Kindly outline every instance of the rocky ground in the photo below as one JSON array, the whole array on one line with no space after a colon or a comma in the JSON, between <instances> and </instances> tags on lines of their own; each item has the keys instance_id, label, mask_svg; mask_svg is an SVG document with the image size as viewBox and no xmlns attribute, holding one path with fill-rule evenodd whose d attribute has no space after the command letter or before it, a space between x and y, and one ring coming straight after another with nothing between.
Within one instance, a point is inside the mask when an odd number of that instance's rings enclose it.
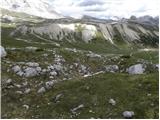
<instances>
[{"instance_id":1,"label":"rocky ground","mask_svg":"<svg viewBox=\"0 0 160 120\"><path fill-rule=\"evenodd\" d=\"M5 48L1 47L2 67L2 82L1 80L2 88L2 118L158 118L158 70L159 66L158 61L158 51L154 50L140 50L132 52L128 54L105 54L95 53L90 51L73 48L42 48L31 46L23 48L11 47Z\"/></svg>"}]
</instances>

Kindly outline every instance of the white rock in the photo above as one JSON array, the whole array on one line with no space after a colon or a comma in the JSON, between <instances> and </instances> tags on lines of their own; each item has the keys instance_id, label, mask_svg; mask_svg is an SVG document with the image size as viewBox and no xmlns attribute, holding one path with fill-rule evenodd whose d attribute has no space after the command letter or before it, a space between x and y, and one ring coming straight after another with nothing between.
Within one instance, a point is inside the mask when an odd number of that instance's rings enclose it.
<instances>
[{"instance_id":1,"label":"white rock","mask_svg":"<svg viewBox=\"0 0 160 120\"><path fill-rule=\"evenodd\" d=\"M29 88L25 89L24 93L28 94L31 90L32 89Z\"/></svg>"},{"instance_id":2,"label":"white rock","mask_svg":"<svg viewBox=\"0 0 160 120\"><path fill-rule=\"evenodd\" d=\"M145 70L143 66L143 64L138 64L134 65L128 68L128 70L127 70L129 74L143 74Z\"/></svg>"},{"instance_id":3,"label":"white rock","mask_svg":"<svg viewBox=\"0 0 160 120\"><path fill-rule=\"evenodd\" d=\"M57 72L56 71L52 71L51 73L50 71L50 75L55 76L57 75Z\"/></svg>"},{"instance_id":4,"label":"white rock","mask_svg":"<svg viewBox=\"0 0 160 120\"><path fill-rule=\"evenodd\" d=\"M109 65L105 66L105 71L108 72L112 72L113 73L118 71L119 69L120 68L116 65Z\"/></svg>"},{"instance_id":5,"label":"white rock","mask_svg":"<svg viewBox=\"0 0 160 120\"><path fill-rule=\"evenodd\" d=\"M17 94L23 94L23 92L21 91L16 91Z\"/></svg>"},{"instance_id":6,"label":"white rock","mask_svg":"<svg viewBox=\"0 0 160 120\"><path fill-rule=\"evenodd\" d=\"M31 47L26 47L26 50L29 51L34 51L38 49L39 48L35 47L29 46Z\"/></svg>"},{"instance_id":7,"label":"white rock","mask_svg":"<svg viewBox=\"0 0 160 120\"><path fill-rule=\"evenodd\" d=\"M12 79L9 79L5 82L8 84L12 83Z\"/></svg>"},{"instance_id":8,"label":"white rock","mask_svg":"<svg viewBox=\"0 0 160 120\"><path fill-rule=\"evenodd\" d=\"M38 67L40 65L38 63L34 62L29 62L25 64L31 67Z\"/></svg>"},{"instance_id":9,"label":"white rock","mask_svg":"<svg viewBox=\"0 0 160 120\"><path fill-rule=\"evenodd\" d=\"M28 110L29 108L29 106L28 105L24 105L22 106Z\"/></svg>"},{"instance_id":10,"label":"white rock","mask_svg":"<svg viewBox=\"0 0 160 120\"><path fill-rule=\"evenodd\" d=\"M63 96L62 92L61 94L56 95L55 100L56 103L60 98L61 97Z\"/></svg>"},{"instance_id":11,"label":"white rock","mask_svg":"<svg viewBox=\"0 0 160 120\"><path fill-rule=\"evenodd\" d=\"M20 71L19 70L16 74L20 76L23 76L24 72Z\"/></svg>"},{"instance_id":12,"label":"white rock","mask_svg":"<svg viewBox=\"0 0 160 120\"><path fill-rule=\"evenodd\" d=\"M49 76L50 80L51 79L55 78L53 76Z\"/></svg>"},{"instance_id":13,"label":"white rock","mask_svg":"<svg viewBox=\"0 0 160 120\"><path fill-rule=\"evenodd\" d=\"M54 69L58 71L61 71L63 68L64 67L60 64L54 64Z\"/></svg>"},{"instance_id":14,"label":"white rock","mask_svg":"<svg viewBox=\"0 0 160 120\"><path fill-rule=\"evenodd\" d=\"M109 102L110 104L114 106L115 104L116 106L116 101L114 99L110 99Z\"/></svg>"},{"instance_id":15,"label":"white rock","mask_svg":"<svg viewBox=\"0 0 160 120\"><path fill-rule=\"evenodd\" d=\"M14 86L18 87L16 88L20 88L23 87L19 84L14 84Z\"/></svg>"},{"instance_id":16,"label":"white rock","mask_svg":"<svg viewBox=\"0 0 160 120\"><path fill-rule=\"evenodd\" d=\"M20 66L17 65L13 67L12 66L12 70L16 73L20 71L21 71L21 70Z\"/></svg>"},{"instance_id":17,"label":"white rock","mask_svg":"<svg viewBox=\"0 0 160 120\"><path fill-rule=\"evenodd\" d=\"M154 65L158 68L159 68L159 64Z\"/></svg>"},{"instance_id":18,"label":"white rock","mask_svg":"<svg viewBox=\"0 0 160 120\"><path fill-rule=\"evenodd\" d=\"M0 55L1 57L5 57L7 54L4 48L5 47L0 46Z\"/></svg>"},{"instance_id":19,"label":"white rock","mask_svg":"<svg viewBox=\"0 0 160 120\"><path fill-rule=\"evenodd\" d=\"M47 71L47 69L42 69L42 73L46 73Z\"/></svg>"},{"instance_id":20,"label":"white rock","mask_svg":"<svg viewBox=\"0 0 160 120\"><path fill-rule=\"evenodd\" d=\"M29 67L25 69L24 72L24 76L27 77L32 77L38 75L38 73L35 68Z\"/></svg>"},{"instance_id":21,"label":"white rock","mask_svg":"<svg viewBox=\"0 0 160 120\"><path fill-rule=\"evenodd\" d=\"M88 55L87 53L87 56L93 58L98 57L96 58L101 58L101 55L93 53L89 53Z\"/></svg>"},{"instance_id":22,"label":"white rock","mask_svg":"<svg viewBox=\"0 0 160 120\"><path fill-rule=\"evenodd\" d=\"M43 93L47 90L43 87L42 87L36 92L39 93Z\"/></svg>"},{"instance_id":23,"label":"white rock","mask_svg":"<svg viewBox=\"0 0 160 120\"><path fill-rule=\"evenodd\" d=\"M134 116L134 112L132 111L124 111L123 114L124 117L127 118L132 118Z\"/></svg>"},{"instance_id":24,"label":"white rock","mask_svg":"<svg viewBox=\"0 0 160 120\"><path fill-rule=\"evenodd\" d=\"M27 86L28 84L28 82L26 80L23 84L22 82L23 86Z\"/></svg>"},{"instance_id":25,"label":"white rock","mask_svg":"<svg viewBox=\"0 0 160 120\"><path fill-rule=\"evenodd\" d=\"M71 110L72 113L76 113L77 110L84 107L84 105L82 104L72 109Z\"/></svg>"},{"instance_id":26,"label":"white rock","mask_svg":"<svg viewBox=\"0 0 160 120\"><path fill-rule=\"evenodd\" d=\"M54 85L54 81L49 81L45 83L47 89L49 89Z\"/></svg>"},{"instance_id":27,"label":"white rock","mask_svg":"<svg viewBox=\"0 0 160 120\"><path fill-rule=\"evenodd\" d=\"M42 70L41 67L36 67L36 71L40 72Z\"/></svg>"}]
</instances>

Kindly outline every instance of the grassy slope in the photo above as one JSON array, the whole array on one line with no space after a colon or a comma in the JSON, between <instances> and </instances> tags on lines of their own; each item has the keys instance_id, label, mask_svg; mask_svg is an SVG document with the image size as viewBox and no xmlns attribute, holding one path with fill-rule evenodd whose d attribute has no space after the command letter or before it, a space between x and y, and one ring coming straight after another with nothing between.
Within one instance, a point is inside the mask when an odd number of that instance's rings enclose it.
<instances>
[{"instance_id":1,"label":"grassy slope","mask_svg":"<svg viewBox=\"0 0 160 120\"><path fill-rule=\"evenodd\" d=\"M83 79L78 77L69 81L61 82L55 85L55 87L42 95L37 95L37 90L35 87L30 94L26 95L18 95L14 92L19 88L10 89L6 91L4 88L2 91L3 95L2 96L2 118L71 118L72 112L69 110L83 103L85 107L79 110L80 114L77 116L73 116L73 118L92 118L90 117L99 118L122 118L122 112L126 110L131 110L135 112L134 118L158 118L158 72L152 72L152 73L141 75L130 75L122 73L114 74L107 74L109 73L101 74L96 76ZM6 72L9 66L3 61L7 60L15 62L24 61L28 62L33 61L40 63L40 65L44 66L44 60L51 64L54 59L52 52L47 52L50 55L47 57L41 57L42 54L46 53L45 49L52 49L56 48L60 55L62 55L68 63L76 62L77 58L84 64L89 65L94 69L98 66L102 66L105 64L117 64L121 59L116 60L108 61L102 64L102 60L94 60L88 59L82 54L77 54L68 52L63 49L63 47L67 47L76 48L83 50L89 50L106 55L113 54L113 57L123 53L123 54L128 55L131 53L134 53L132 57L120 63L120 65L124 66L128 66L137 63L137 59L143 59L154 63L158 63L158 52L138 52L129 48L125 47L125 49L119 49L109 44L103 44L107 41L96 41L87 44L82 42L76 43L60 43L62 47L58 48L53 45L49 44L49 45L32 44L21 41L17 41L8 35L10 29L6 28L7 32L2 30L2 45L6 47L19 47L21 48L29 46L34 46L38 47L42 49L42 51L30 52L25 52L22 50L13 51L7 50L8 55L6 59L2 59L2 79L12 78L15 83L21 83L26 80L21 78L11 73ZM35 82L46 81L49 79L44 76L40 76L38 77L34 77L27 80L30 84L31 87L35 86ZM61 98L59 103L53 103L53 97L62 92L65 95ZM107 101L111 98L115 99L117 103L115 106L111 106ZM21 105L26 104L30 106L29 110L27 110ZM34 41L33 37L28 38L29 41ZM91 110L96 113L90 113L89 110ZM147 94L151 94L151 96L147 96ZM37 104L39 107L37 108ZM7 117L5 116L7 113Z\"/></svg>"},{"instance_id":2,"label":"grassy slope","mask_svg":"<svg viewBox=\"0 0 160 120\"><path fill-rule=\"evenodd\" d=\"M135 112L134 118L158 118L158 73L154 73L147 75L138 75L116 74L107 74L107 73L84 79L80 79L62 82L58 84L52 89L43 95L38 95L34 92L31 94L23 96L15 96L11 91L4 97L2 97L2 103L7 103L9 104L2 104L2 114L7 113L9 118L33 118L48 118L71 118L72 114L70 110L75 107L83 103L85 107L77 111L81 114L72 117L74 118L92 118L90 117L99 118L122 118L122 112L126 110L131 110ZM58 93L63 93L63 97L61 98L59 103L54 103L53 99ZM111 98L116 99L116 105L114 106L110 105L107 101ZM24 103L30 106L29 110L25 110L22 106ZM95 113L90 113L89 110L91 110ZM19 102L20 98L22 99L22 102ZM151 96L147 96L147 94L151 94ZM38 104L39 108L35 108ZM13 104L10 103L12 101Z\"/></svg>"}]
</instances>

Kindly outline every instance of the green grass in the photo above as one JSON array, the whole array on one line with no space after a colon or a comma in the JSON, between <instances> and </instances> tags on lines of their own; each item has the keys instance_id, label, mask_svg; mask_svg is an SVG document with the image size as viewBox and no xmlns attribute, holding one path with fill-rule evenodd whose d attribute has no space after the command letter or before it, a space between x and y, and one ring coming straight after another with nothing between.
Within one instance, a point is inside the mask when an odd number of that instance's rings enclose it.
<instances>
[{"instance_id":1,"label":"green grass","mask_svg":"<svg viewBox=\"0 0 160 120\"><path fill-rule=\"evenodd\" d=\"M6 95L2 97L2 103L9 103L7 104L2 104L2 108L6 108L2 110L2 119L4 114L4 113L8 114L9 118L37 118L53 118L71 118L72 114L70 110L75 107L83 103L85 107L77 111L81 114L72 117L74 118L92 118L90 117L99 118L123 118L122 112L126 110L131 110L135 112L134 118L158 118L158 73L156 73L145 75L138 75L116 74L107 74L107 73L84 79L78 79L59 83L52 89L47 92L43 95L37 95L33 90L32 94L27 95L23 96L14 96L11 91ZM53 97L60 93L63 93L63 97L61 98L59 103L54 103ZM111 98L116 99L116 105L114 106L110 105L107 101ZM24 103L30 106L29 110L25 110L22 106ZM90 113L89 110L91 110L95 113ZM22 102L18 102L21 97ZM147 96L147 94L151 94L151 96ZM35 107L39 104L39 108Z\"/></svg>"}]
</instances>

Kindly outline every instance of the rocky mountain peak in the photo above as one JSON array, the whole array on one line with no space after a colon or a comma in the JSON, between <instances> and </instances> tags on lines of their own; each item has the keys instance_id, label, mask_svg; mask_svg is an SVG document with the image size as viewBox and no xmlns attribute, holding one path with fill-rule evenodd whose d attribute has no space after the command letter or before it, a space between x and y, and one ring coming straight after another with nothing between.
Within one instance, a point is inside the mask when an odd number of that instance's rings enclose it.
<instances>
[{"instance_id":1,"label":"rocky mountain peak","mask_svg":"<svg viewBox=\"0 0 160 120\"><path fill-rule=\"evenodd\" d=\"M47 1L43 0L2 0L1 3L0 7L11 11L20 12L26 13L32 15L38 16L40 17L52 19L56 19L63 18L63 16L56 12L50 5Z\"/></svg>"}]
</instances>

